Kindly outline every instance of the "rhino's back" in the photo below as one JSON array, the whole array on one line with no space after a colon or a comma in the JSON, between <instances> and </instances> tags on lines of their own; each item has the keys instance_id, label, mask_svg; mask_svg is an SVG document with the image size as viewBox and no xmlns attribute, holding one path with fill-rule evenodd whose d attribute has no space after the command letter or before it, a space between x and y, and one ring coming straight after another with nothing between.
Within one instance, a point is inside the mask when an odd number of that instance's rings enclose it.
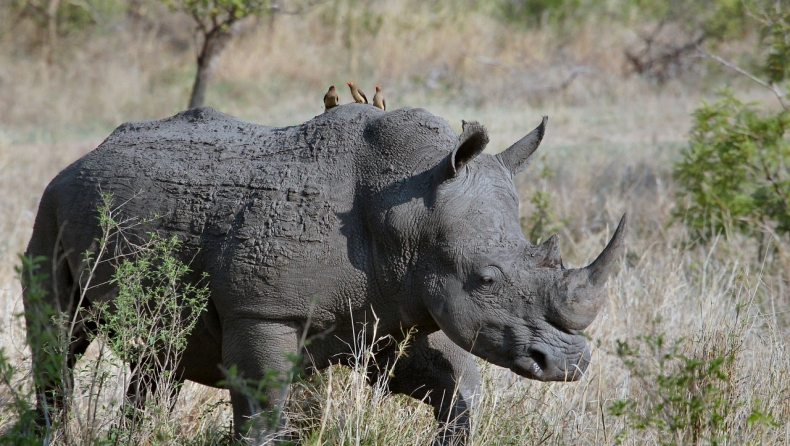
<instances>
[{"instance_id":1,"label":"rhino's back","mask_svg":"<svg viewBox=\"0 0 790 446\"><path fill-rule=\"evenodd\" d=\"M197 108L163 120L122 124L96 149L64 170L49 186L48 192L57 196L59 221L68 221L76 238L87 244L96 236L96 220L85 216L94 215L102 193L112 194L114 205L121 206L119 217L147 218L151 222L135 227L135 231L143 233L153 230L179 234L186 244L215 257L214 250L222 249L228 261L246 263L252 266L280 267L291 262L312 259L332 250L332 238L339 233L339 215L349 211L353 202L356 152L362 148L361 135L366 115L358 110L346 110L339 119L316 118L300 126L277 128L248 123L208 108Z\"/></svg>"}]
</instances>

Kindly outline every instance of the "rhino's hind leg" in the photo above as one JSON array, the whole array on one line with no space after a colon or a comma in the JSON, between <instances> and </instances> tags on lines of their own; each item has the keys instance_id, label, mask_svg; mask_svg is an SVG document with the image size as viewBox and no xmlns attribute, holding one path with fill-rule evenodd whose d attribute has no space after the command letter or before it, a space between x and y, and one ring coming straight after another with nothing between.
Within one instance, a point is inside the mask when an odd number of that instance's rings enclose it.
<instances>
[{"instance_id":1,"label":"rhino's hind leg","mask_svg":"<svg viewBox=\"0 0 790 446\"><path fill-rule=\"evenodd\" d=\"M295 365L293 359L298 347L299 332L296 324L291 322L248 319L236 319L228 323L223 320L222 360L225 370L231 370L235 367L235 374L231 373L226 379L226 386L230 391L234 417L234 434L238 439L247 438L254 444L262 444L277 439L282 435L279 431L283 406L288 394L290 382Z\"/></svg>"},{"instance_id":2,"label":"rhino's hind leg","mask_svg":"<svg viewBox=\"0 0 790 446\"><path fill-rule=\"evenodd\" d=\"M84 317L88 303L80 301L80 290L74 279L75 275L68 261L66 250L54 225L48 227L54 220L49 220L46 212L40 211L26 254L26 263L23 273L23 297L27 330L27 341L31 349L33 377L36 389L38 425L50 427L65 413L73 386L72 370L78 357L86 351L97 328L95 322Z\"/></svg>"},{"instance_id":3,"label":"rhino's hind leg","mask_svg":"<svg viewBox=\"0 0 790 446\"><path fill-rule=\"evenodd\" d=\"M399 358L389 384L390 391L408 395L432 405L439 427L433 445L458 445L466 443L470 430L470 414L479 391L479 372L472 355L454 344L441 332L436 332L429 335L418 335L406 351L406 355ZM384 364L381 358L377 358L378 364ZM395 354L393 349L389 354Z\"/></svg>"}]
</instances>

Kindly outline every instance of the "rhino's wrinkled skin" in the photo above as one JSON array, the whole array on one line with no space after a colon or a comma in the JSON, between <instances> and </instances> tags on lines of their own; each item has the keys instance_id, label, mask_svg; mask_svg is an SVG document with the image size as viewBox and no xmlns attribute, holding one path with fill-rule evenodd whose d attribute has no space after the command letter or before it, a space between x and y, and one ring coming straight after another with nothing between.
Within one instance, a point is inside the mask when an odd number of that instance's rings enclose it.
<instances>
[{"instance_id":1,"label":"rhino's wrinkled skin","mask_svg":"<svg viewBox=\"0 0 790 446\"><path fill-rule=\"evenodd\" d=\"M590 324L601 306L602 288L623 244L624 218L603 254L587 268L570 270L563 267L556 235L538 247L529 244L522 235L518 215L519 199L512 179L540 143L547 121L499 156L480 154L489 140L483 126L467 122L460 137L444 120L418 108L385 112L365 104L337 106L303 125L276 129L241 121L208 108L193 109L164 120L123 124L96 149L62 171L48 186L42 198L27 255L64 256L53 277L49 300L72 312L78 295L74 290L82 268L82 255L101 234L97 221L100 193L112 193L118 220L137 219L126 240L155 231L164 236L177 234L183 242L182 258L190 263L196 277L208 272L210 300L190 338L178 371L181 377L215 387L224 377L221 370L236 364L239 374L248 379L262 379L266 371L291 369L284 352L296 352L303 336L310 340L302 355L307 371L346 361L356 333L378 317L377 333L401 340L410 327L418 329L407 356L399 358L389 389L430 402L445 430L438 433L436 442L464 441L479 380L473 354L525 377L546 381L580 379L591 356L582 330ZM241 392L231 391L237 435L253 407ZM112 301L115 290L108 285L90 289L82 306ZM91 324L80 324L75 334L72 355L86 350ZM394 345L377 352L376 364L393 363ZM278 407L285 393L274 388L267 391L269 407ZM92 283L107 283L113 270L100 268ZM41 387L39 395L62 385L56 378ZM372 380L379 370L371 367Z\"/></svg>"}]
</instances>

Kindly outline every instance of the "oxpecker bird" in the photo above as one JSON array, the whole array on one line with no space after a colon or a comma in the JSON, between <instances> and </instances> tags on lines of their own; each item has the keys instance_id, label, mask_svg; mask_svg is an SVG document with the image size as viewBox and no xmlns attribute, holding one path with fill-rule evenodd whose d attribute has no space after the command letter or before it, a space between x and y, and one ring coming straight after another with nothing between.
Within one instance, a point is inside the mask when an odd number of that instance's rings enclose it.
<instances>
[{"instance_id":1,"label":"oxpecker bird","mask_svg":"<svg viewBox=\"0 0 790 446\"><path fill-rule=\"evenodd\" d=\"M386 103L382 92L380 86L377 85L375 86L376 92L373 98L373 105L383 110L386 110Z\"/></svg>"},{"instance_id":2,"label":"oxpecker bird","mask_svg":"<svg viewBox=\"0 0 790 446\"><path fill-rule=\"evenodd\" d=\"M356 103L363 103L367 104L368 102L365 94L355 86L353 82L346 82L349 87L351 91L352 96Z\"/></svg>"},{"instance_id":3,"label":"oxpecker bird","mask_svg":"<svg viewBox=\"0 0 790 446\"><path fill-rule=\"evenodd\" d=\"M324 96L323 100L325 105L325 110L328 110L338 105L339 103L339 98L334 85L332 85Z\"/></svg>"}]
</instances>

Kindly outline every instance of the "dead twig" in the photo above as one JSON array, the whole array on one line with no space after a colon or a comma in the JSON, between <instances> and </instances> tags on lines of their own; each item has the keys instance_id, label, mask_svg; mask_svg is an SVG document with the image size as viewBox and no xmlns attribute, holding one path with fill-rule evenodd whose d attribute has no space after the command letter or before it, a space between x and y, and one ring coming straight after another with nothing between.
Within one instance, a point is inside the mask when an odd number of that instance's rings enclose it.
<instances>
[{"instance_id":1,"label":"dead twig","mask_svg":"<svg viewBox=\"0 0 790 446\"><path fill-rule=\"evenodd\" d=\"M464 49L460 49L460 53L464 56L469 58L478 63L485 65L490 66L501 69L507 72L511 75L514 75L516 70L515 68L500 62L495 59L488 57L475 55L468 52Z\"/></svg>"},{"instance_id":2,"label":"dead twig","mask_svg":"<svg viewBox=\"0 0 790 446\"><path fill-rule=\"evenodd\" d=\"M755 75L736 65L714 54L710 53L700 46L698 44L697 49L704 57L710 58L731 69L745 76L774 93L783 109L787 110L787 104L784 95L773 82L766 82Z\"/></svg>"},{"instance_id":3,"label":"dead twig","mask_svg":"<svg viewBox=\"0 0 790 446\"><path fill-rule=\"evenodd\" d=\"M505 71L511 76L519 78L525 76L525 71L511 66L489 57L474 55L463 49L459 50L463 56L467 57L478 63L489 66L501 69ZM550 92L557 91L562 91L569 87L571 84L579 75L592 72L592 69L586 66L577 66L572 68L570 74L561 82L557 85L548 85L544 84L540 86L530 88L527 90L531 92L546 91Z\"/></svg>"},{"instance_id":4,"label":"dead twig","mask_svg":"<svg viewBox=\"0 0 790 446\"><path fill-rule=\"evenodd\" d=\"M550 85L552 84L533 87L528 89L529 92L538 92L542 91L551 92L563 91L569 87L575 79L579 77L582 74L594 72L593 70L586 66L577 66L572 68L570 73L563 81L558 84Z\"/></svg>"}]
</instances>

